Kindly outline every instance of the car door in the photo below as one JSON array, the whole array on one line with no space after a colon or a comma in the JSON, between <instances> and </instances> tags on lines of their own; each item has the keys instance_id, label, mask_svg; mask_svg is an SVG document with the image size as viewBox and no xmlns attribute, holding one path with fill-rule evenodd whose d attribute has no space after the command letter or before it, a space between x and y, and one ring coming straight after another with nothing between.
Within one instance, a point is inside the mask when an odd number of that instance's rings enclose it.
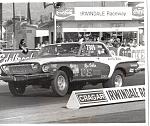
<instances>
[{"instance_id":1,"label":"car door","mask_svg":"<svg viewBox=\"0 0 150 126\"><path fill-rule=\"evenodd\" d=\"M103 61L107 61L105 60L110 56L107 50L105 50L104 46L102 44L98 43L85 43L81 51L81 55L85 57L83 58L87 58L87 62L89 60L93 62L86 64L88 63L84 64L83 68L84 67L86 71L90 70L90 75L92 75L91 78L96 79L106 79L108 76L110 69L109 65ZM88 67L85 67L86 66Z\"/></svg>"},{"instance_id":2,"label":"car door","mask_svg":"<svg viewBox=\"0 0 150 126\"><path fill-rule=\"evenodd\" d=\"M109 52L105 47L103 44L99 43L95 44L95 55L96 53L95 57L95 61L97 65L96 70L95 68L95 72L99 73L97 74L100 78L101 79L107 79L110 71L110 66L108 62L110 61L107 59L111 57L109 56L111 56Z\"/></svg>"}]
</instances>

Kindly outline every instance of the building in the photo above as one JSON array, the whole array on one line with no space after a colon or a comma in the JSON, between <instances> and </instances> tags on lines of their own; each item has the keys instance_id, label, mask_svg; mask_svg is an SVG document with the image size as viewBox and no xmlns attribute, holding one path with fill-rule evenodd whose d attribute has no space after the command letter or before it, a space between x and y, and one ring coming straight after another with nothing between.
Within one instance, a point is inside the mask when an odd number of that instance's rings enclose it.
<instances>
[{"instance_id":1,"label":"building","mask_svg":"<svg viewBox=\"0 0 150 126\"><path fill-rule=\"evenodd\" d=\"M25 40L27 45L29 49L35 49L37 46L39 42L41 44L42 41L49 41L49 37L48 37L49 35L48 30L44 29L38 29L38 26L36 25L26 23L28 22L24 20L19 20L20 17L16 17L15 26L15 41L13 41L13 25L11 21L10 25L6 26L6 28L4 36L4 40L8 42L4 45L3 43L3 48L8 48L19 49L19 44L21 39L24 39Z\"/></svg>"},{"instance_id":2,"label":"building","mask_svg":"<svg viewBox=\"0 0 150 126\"><path fill-rule=\"evenodd\" d=\"M113 37L119 38L122 42L125 38L127 42L128 41L133 40L138 44L143 44L144 32L144 7L139 7L138 4L144 3L141 1L142 2L137 2L115 1L95 1L97 2L91 1L93 2L87 1L89 2L65 2L62 7L56 9L56 16L55 14L56 22L56 29L57 33L56 38L56 42L66 41L69 42L78 42L81 37L86 37L84 36L89 35L91 40L95 40L102 41L100 40L106 41L110 40ZM53 17L51 12L47 17L50 17L45 20L43 27L49 29L49 42L54 44L53 40L54 30L54 25L52 17Z\"/></svg>"}]
</instances>

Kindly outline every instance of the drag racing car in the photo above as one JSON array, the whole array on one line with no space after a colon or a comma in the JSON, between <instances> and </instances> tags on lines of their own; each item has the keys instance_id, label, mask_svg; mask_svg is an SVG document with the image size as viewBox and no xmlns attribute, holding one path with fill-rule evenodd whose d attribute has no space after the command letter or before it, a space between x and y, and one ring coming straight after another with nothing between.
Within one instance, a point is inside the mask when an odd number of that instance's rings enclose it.
<instances>
[{"instance_id":1,"label":"drag racing car","mask_svg":"<svg viewBox=\"0 0 150 126\"><path fill-rule=\"evenodd\" d=\"M124 79L125 77L134 75L137 71L138 65L137 61L131 58L125 57L112 56L109 50L104 43L98 42L84 42L80 43L74 42L69 43L65 43L51 44L44 47L40 50L38 55L36 58L14 62L6 63L1 65L0 75L0 79L8 83L9 89L13 96L19 96L24 94L26 87L30 85L35 86L39 86L37 87L51 89L56 96L64 96L68 93L70 93L74 90L78 90L82 89L84 85L91 84L95 85L101 82L104 88L124 86Z\"/></svg>"}]
</instances>

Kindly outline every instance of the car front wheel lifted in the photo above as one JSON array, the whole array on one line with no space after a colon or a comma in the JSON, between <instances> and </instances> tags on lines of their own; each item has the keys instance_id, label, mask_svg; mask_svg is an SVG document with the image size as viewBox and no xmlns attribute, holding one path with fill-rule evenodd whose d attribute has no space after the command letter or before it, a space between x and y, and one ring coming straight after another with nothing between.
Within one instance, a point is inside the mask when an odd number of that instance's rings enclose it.
<instances>
[{"instance_id":1,"label":"car front wheel lifted","mask_svg":"<svg viewBox=\"0 0 150 126\"><path fill-rule=\"evenodd\" d=\"M60 70L59 71L58 70L54 76L53 81L52 79L51 84L54 95L59 96L65 96L66 95L68 91L68 87L69 83L68 78L65 72Z\"/></svg>"}]
</instances>

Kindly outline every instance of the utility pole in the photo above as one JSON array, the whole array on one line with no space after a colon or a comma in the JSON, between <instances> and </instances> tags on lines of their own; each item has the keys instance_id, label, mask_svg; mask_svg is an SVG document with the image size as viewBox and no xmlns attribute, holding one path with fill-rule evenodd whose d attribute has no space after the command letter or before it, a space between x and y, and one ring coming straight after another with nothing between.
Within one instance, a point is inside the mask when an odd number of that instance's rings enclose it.
<instances>
[{"instance_id":1,"label":"utility pole","mask_svg":"<svg viewBox=\"0 0 150 126\"><path fill-rule=\"evenodd\" d=\"M2 40L2 3L0 3L0 34L1 32L0 36L0 40Z\"/></svg>"},{"instance_id":2,"label":"utility pole","mask_svg":"<svg viewBox=\"0 0 150 126\"><path fill-rule=\"evenodd\" d=\"M27 6L27 22L30 24L32 24L31 16L30 9L30 3L28 1Z\"/></svg>"},{"instance_id":3,"label":"utility pole","mask_svg":"<svg viewBox=\"0 0 150 126\"><path fill-rule=\"evenodd\" d=\"M13 30L12 39L12 43L15 50L16 45L15 44L15 4L13 2Z\"/></svg>"},{"instance_id":4,"label":"utility pole","mask_svg":"<svg viewBox=\"0 0 150 126\"><path fill-rule=\"evenodd\" d=\"M56 2L55 4L55 2L47 4L46 3L45 1L44 3L44 10L47 6L52 5L53 5L53 21L54 25L54 29L53 40L55 45L56 41L57 33L56 24L57 26L56 13L57 9L58 9L64 5L64 3L62 2Z\"/></svg>"},{"instance_id":5,"label":"utility pole","mask_svg":"<svg viewBox=\"0 0 150 126\"><path fill-rule=\"evenodd\" d=\"M53 3L53 7L54 9L53 14L54 26L54 45L56 42L56 37L57 33L56 24L56 8L55 3Z\"/></svg>"}]
</instances>

